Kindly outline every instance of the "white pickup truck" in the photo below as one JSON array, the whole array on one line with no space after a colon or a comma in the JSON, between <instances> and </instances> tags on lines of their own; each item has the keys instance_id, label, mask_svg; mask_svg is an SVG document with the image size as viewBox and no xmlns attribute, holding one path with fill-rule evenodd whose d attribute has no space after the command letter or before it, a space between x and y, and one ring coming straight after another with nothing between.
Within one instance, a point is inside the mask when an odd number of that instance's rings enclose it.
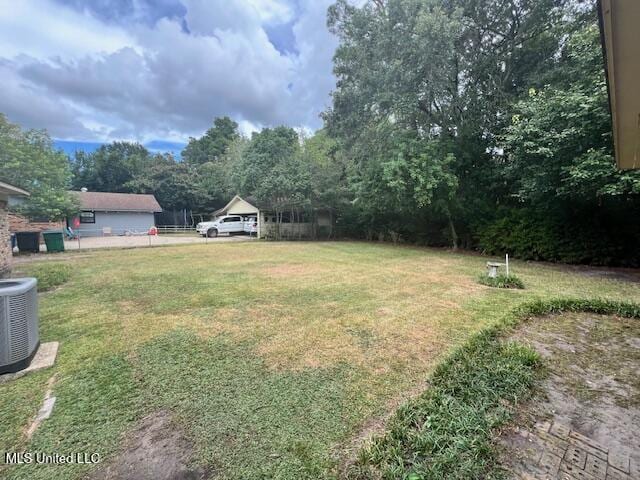
<instances>
[{"instance_id":1,"label":"white pickup truck","mask_svg":"<svg viewBox=\"0 0 640 480\"><path fill-rule=\"evenodd\" d=\"M201 236L206 236L212 238L224 233L229 235L238 234L244 234L255 235L257 232L257 217L236 215L226 215L209 222L202 222L197 224L196 229Z\"/></svg>"}]
</instances>

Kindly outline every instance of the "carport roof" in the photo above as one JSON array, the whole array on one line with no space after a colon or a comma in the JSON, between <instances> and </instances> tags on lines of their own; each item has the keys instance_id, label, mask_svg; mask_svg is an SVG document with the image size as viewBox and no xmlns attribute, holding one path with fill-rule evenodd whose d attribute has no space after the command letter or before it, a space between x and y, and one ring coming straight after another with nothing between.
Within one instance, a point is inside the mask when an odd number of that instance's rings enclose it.
<instances>
[{"instance_id":1,"label":"carport roof","mask_svg":"<svg viewBox=\"0 0 640 480\"><path fill-rule=\"evenodd\" d=\"M153 194L138 194L122 193L100 192L77 192L72 192L77 195L79 199L81 208L85 210L120 212L161 212L162 210Z\"/></svg>"}]
</instances>

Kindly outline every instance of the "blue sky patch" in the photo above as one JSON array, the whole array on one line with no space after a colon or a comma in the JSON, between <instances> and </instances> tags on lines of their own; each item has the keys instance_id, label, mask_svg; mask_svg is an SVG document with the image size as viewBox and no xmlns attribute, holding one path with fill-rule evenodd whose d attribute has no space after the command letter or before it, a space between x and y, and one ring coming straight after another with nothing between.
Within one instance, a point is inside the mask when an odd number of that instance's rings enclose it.
<instances>
[{"instance_id":1,"label":"blue sky patch","mask_svg":"<svg viewBox=\"0 0 640 480\"><path fill-rule=\"evenodd\" d=\"M89 153L96 151L101 146L105 144L104 142L89 142L65 140L59 140L55 139L54 144L55 148L62 150L66 154L71 157L75 156L76 151L83 151ZM179 160L181 157L181 152L187 144L185 143L160 140L154 140L143 144L151 153L170 153Z\"/></svg>"},{"instance_id":2,"label":"blue sky patch","mask_svg":"<svg viewBox=\"0 0 640 480\"><path fill-rule=\"evenodd\" d=\"M283 55L294 54L298 56L299 52L297 48L295 36L293 31L293 27L295 23L295 19L289 22L284 24L270 25L266 25L263 27L272 45Z\"/></svg>"}]
</instances>

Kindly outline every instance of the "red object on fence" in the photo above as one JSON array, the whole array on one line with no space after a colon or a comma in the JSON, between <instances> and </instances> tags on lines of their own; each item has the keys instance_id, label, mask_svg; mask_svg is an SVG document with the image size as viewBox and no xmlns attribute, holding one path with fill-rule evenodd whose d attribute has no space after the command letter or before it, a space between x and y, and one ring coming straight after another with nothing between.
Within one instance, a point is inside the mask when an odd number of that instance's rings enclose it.
<instances>
[{"instance_id":1,"label":"red object on fence","mask_svg":"<svg viewBox=\"0 0 640 480\"><path fill-rule=\"evenodd\" d=\"M150 228L148 234L149 235L155 236L158 235L158 231L157 227L154 226Z\"/></svg>"}]
</instances>

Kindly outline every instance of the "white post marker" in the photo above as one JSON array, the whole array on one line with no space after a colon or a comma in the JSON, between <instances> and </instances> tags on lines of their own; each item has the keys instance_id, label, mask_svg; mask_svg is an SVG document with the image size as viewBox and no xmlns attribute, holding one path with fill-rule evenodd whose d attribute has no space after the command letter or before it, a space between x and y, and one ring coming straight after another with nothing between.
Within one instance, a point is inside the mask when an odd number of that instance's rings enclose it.
<instances>
[{"instance_id":1,"label":"white post marker","mask_svg":"<svg viewBox=\"0 0 640 480\"><path fill-rule=\"evenodd\" d=\"M508 278L509 274L509 257L508 252L505 257L506 271L506 275Z\"/></svg>"}]
</instances>

